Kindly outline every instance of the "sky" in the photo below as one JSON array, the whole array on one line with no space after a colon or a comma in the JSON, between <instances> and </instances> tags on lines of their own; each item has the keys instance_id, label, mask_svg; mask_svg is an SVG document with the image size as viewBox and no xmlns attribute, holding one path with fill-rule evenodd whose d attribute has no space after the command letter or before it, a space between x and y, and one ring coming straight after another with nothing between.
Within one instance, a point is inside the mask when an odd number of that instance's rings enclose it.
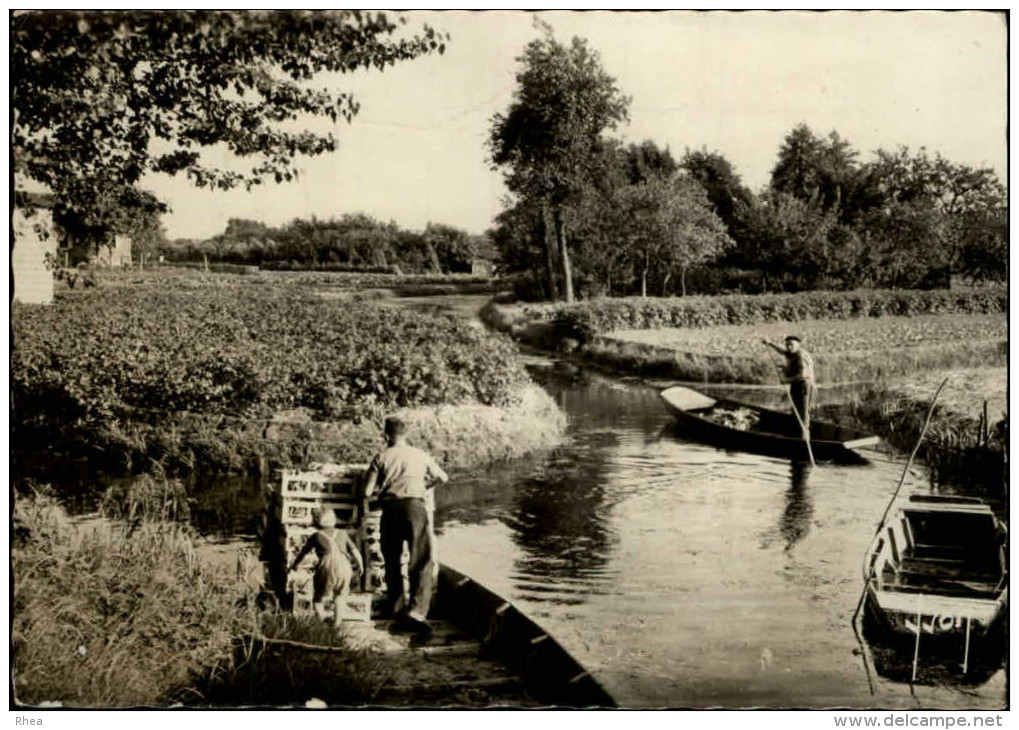
<instances>
[{"instance_id":1,"label":"sky","mask_svg":"<svg viewBox=\"0 0 1019 730\"><path fill-rule=\"evenodd\" d=\"M956 163L992 168L1007 183L1007 30L1001 13L919 11L897 12L551 11L539 13L563 43L575 36L586 38L623 94L631 98L629 123L608 133L625 142L651 140L680 157L687 148L721 152L753 191L766 185L783 138L800 122L820 136L836 130L867 162L876 150L924 146ZM169 238L204 238L223 232L229 218L247 218L276 226L297 218L326 218L359 211L414 231L433 221L480 233L491 227L507 193L500 173L492 170L485 145L494 114L505 112L512 103L519 56L528 42L540 36L530 12L516 11L407 11L409 29L427 23L451 35L445 53L402 62L385 70L320 76L321 86L354 93L362 108L352 124L310 120L308 127L318 131L332 128L340 146L334 154L299 160L300 178L296 183L265 186L254 191L210 192L193 188L182 178L149 176L142 183L172 206L163 220Z\"/></svg>"}]
</instances>

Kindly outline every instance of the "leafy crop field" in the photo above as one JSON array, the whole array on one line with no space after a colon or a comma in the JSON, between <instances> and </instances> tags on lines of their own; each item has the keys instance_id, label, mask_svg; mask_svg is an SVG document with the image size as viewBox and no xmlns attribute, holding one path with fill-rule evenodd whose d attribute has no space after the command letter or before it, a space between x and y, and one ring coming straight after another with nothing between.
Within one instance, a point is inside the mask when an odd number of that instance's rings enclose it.
<instances>
[{"instance_id":1,"label":"leafy crop field","mask_svg":"<svg viewBox=\"0 0 1019 730\"><path fill-rule=\"evenodd\" d=\"M1002 314L946 314L840 320L822 320L684 329L621 330L595 338L583 351L587 358L646 375L710 382L777 383L778 354L763 346L761 338L778 341L791 332L799 335L815 360L815 372L820 384L879 380L933 370L1005 365L1007 350L1007 321Z\"/></svg>"},{"instance_id":2,"label":"leafy crop field","mask_svg":"<svg viewBox=\"0 0 1019 730\"><path fill-rule=\"evenodd\" d=\"M425 295L439 293L449 294L494 292L505 286L497 280L466 274L432 275L415 275L384 273L313 271L257 271L245 274L209 274L189 268L169 265L143 271L133 270L102 270L97 272L103 288L122 287L149 287L190 291L196 289L246 289L254 287L264 290L301 290L347 291L380 290L397 293L403 296Z\"/></svg>"},{"instance_id":3,"label":"leafy crop field","mask_svg":"<svg viewBox=\"0 0 1019 730\"><path fill-rule=\"evenodd\" d=\"M219 452L229 432L218 426L220 416L250 421L299 408L319 419L338 421L372 421L394 408L466 404L502 407L513 400L528 380L511 341L455 317L417 312L385 305L357 294L341 299L325 297L307 275L204 275L196 273L124 272L102 280L100 288L62 292L52 306L15 305L12 310L13 347L11 360L12 414L16 450L49 444L59 450L66 443L93 444L92 452L109 454L114 441L132 454L145 452L126 425L148 423L167 445L158 451L180 451L179 433L164 422L170 413L207 417L208 450ZM254 442L260 434L246 431L238 443ZM328 279L334 284L336 275L315 274Z\"/></svg>"},{"instance_id":4,"label":"leafy crop field","mask_svg":"<svg viewBox=\"0 0 1019 730\"><path fill-rule=\"evenodd\" d=\"M48 307L14 307L12 375L15 409L24 414L46 413L66 419L97 420L135 409L152 409L242 413L248 410L305 407L314 409L371 406L405 406L467 402L500 404L525 377L508 340L449 318L436 317L359 302L330 302L305 293L247 288L198 288L190 291L124 288L75 293Z\"/></svg>"},{"instance_id":5,"label":"leafy crop field","mask_svg":"<svg viewBox=\"0 0 1019 730\"><path fill-rule=\"evenodd\" d=\"M608 337L622 341L652 344L679 351L710 355L753 356L762 349L761 338L781 341L788 333L802 337L804 347L821 358L830 353L873 353L875 357L895 349L957 343L991 341L998 342L1007 338L1007 321L1003 315L947 314L848 320L819 320L790 323L771 323L692 329L623 330L614 332Z\"/></svg>"}]
</instances>

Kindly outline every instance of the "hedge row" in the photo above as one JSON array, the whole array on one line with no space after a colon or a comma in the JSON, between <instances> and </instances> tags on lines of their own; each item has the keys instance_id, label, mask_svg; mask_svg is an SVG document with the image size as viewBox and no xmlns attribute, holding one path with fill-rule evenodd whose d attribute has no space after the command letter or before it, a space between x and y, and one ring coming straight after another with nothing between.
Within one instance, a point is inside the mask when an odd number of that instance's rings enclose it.
<instances>
[{"instance_id":1,"label":"hedge row","mask_svg":"<svg viewBox=\"0 0 1019 730\"><path fill-rule=\"evenodd\" d=\"M400 267L395 265L379 266L356 265L334 262L269 261L265 261L259 265L262 270L269 271L312 271L346 273L382 274L403 275Z\"/></svg>"},{"instance_id":2,"label":"hedge row","mask_svg":"<svg viewBox=\"0 0 1019 730\"><path fill-rule=\"evenodd\" d=\"M616 298L596 299L568 304L525 305L520 312L525 319L557 323L560 331L584 343L596 335L620 329L693 328L773 322L792 322L813 319L847 319L861 317L906 316L947 313L1002 313L1007 311L1008 298L1006 289L991 288L959 290L866 290L846 292L816 291L792 294L703 296L675 298Z\"/></svg>"}]
</instances>

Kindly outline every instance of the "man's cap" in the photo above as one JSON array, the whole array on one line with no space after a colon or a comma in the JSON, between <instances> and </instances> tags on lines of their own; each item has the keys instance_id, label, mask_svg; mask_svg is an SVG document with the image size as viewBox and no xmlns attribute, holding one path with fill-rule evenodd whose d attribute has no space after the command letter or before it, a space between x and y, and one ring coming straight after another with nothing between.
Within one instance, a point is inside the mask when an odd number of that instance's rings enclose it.
<instances>
[{"instance_id":1,"label":"man's cap","mask_svg":"<svg viewBox=\"0 0 1019 730\"><path fill-rule=\"evenodd\" d=\"M785 337L785 341L792 341L801 342L801 340L799 336L793 335L789 335Z\"/></svg>"}]
</instances>

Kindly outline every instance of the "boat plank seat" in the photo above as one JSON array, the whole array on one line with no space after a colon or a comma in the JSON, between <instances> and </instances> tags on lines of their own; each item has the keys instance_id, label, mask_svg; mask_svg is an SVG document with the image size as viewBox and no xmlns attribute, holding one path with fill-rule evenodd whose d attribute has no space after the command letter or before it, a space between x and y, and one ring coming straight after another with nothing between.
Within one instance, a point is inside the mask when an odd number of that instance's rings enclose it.
<instances>
[{"instance_id":1,"label":"boat plank seat","mask_svg":"<svg viewBox=\"0 0 1019 730\"><path fill-rule=\"evenodd\" d=\"M888 589L896 592L934 594L947 597L963 597L976 598L993 597L996 593L996 582L985 583L969 580L963 581L959 580L932 578L928 576L919 576L904 574L900 574L897 581L886 585Z\"/></svg>"},{"instance_id":2,"label":"boat plank seat","mask_svg":"<svg viewBox=\"0 0 1019 730\"><path fill-rule=\"evenodd\" d=\"M913 549L913 557L919 559L931 561L936 560L954 561L963 562L970 551L968 547L963 545L953 545L929 544L917 543Z\"/></svg>"},{"instance_id":3,"label":"boat plank seat","mask_svg":"<svg viewBox=\"0 0 1019 730\"><path fill-rule=\"evenodd\" d=\"M906 558L902 562L898 573L912 575L925 576L933 578L974 580L980 582L996 582L1001 575L992 570L984 570L978 571L967 565L962 561L947 562L942 560L937 561L921 560L913 558Z\"/></svg>"},{"instance_id":4,"label":"boat plank seat","mask_svg":"<svg viewBox=\"0 0 1019 730\"><path fill-rule=\"evenodd\" d=\"M993 594L1001 578L1001 573L994 563L985 562L975 566L962 560L929 559L913 557L903 557L895 572L890 571L884 576L889 589L908 592L934 592L942 595L963 596L981 596Z\"/></svg>"}]
</instances>

